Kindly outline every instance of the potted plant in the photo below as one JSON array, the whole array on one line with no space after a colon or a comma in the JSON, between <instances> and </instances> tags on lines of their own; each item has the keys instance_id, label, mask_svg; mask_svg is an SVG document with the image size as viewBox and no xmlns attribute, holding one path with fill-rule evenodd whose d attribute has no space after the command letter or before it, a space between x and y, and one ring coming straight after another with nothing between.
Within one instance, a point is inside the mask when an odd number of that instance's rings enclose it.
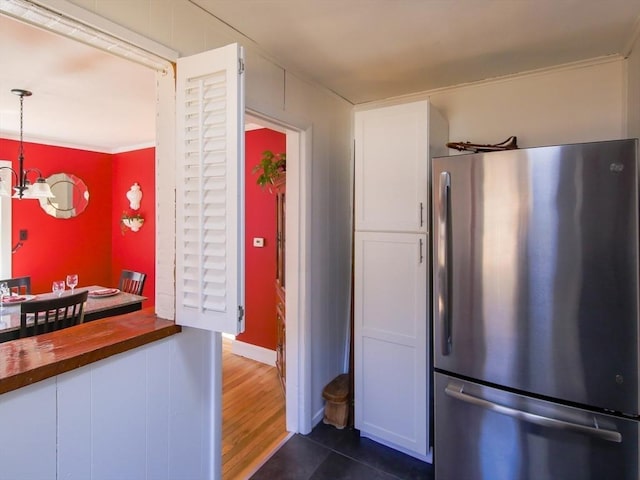
<instances>
[{"instance_id":1,"label":"potted plant","mask_svg":"<svg viewBox=\"0 0 640 480\"><path fill-rule=\"evenodd\" d=\"M286 153L280 153L274 154L271 150L267 150L262 153L261 161L252 169L252 173L259 173L257 180L257 184L264 188L266 185L271 192L271 186L276 184L278 180L286 171Z\"/></svg>"},{"instance_id":2,"label":"potted plant","mask_svg":"<svg viewBox=\"0 0 640 480\"><path fill-rule=\"evenodd\" d=\"M143 216L139 213L130 213L124 212L121 218L121 222L123 226L122 230L124 234L124 226L132 230L130 231L136 232L140 229L144 222Z\"/></svg>"}]
</instances>

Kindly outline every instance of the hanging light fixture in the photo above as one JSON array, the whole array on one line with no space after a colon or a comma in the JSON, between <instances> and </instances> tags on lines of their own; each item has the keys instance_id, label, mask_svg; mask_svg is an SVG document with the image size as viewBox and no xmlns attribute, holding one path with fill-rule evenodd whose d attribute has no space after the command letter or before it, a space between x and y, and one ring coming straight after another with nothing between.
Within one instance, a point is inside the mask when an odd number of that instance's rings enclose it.
<instances>
[{"instance_id":1,"label":"hanging light fixture","mask_svg":"<svg viewBox=\"0 0 640 480\"><path fill-rule=\"evenodd\" d=\"M12 198L27 199L55 198L40 169L32 168L25 171L24 166L23 124L23 102L24 98L32 95L31 91L20 89L12 89L11 92L20 97L20 129L19 152L18 158L19 162L19 173L9 167L0 167L0 170L5 169L9 169L16 180L15 192ZM0 196L6 197L10 196L10 188L6 187L5 182L0 176ZM35 185L29 182L28 176L32 171L38 175Z\"/></svg>"}]
</instances>

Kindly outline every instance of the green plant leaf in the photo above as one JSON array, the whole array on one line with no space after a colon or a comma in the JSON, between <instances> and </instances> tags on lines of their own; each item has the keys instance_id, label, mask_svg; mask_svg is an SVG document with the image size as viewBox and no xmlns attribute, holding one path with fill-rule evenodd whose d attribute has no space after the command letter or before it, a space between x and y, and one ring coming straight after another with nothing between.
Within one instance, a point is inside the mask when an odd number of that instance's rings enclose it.
<instances>
[{"instance_id":1,"label":"green plant leaf","mask_svg":"<svg viewBox=\"0 0 640 480\"><path fill-rule=\"evenodd\" d=\"M269 184L274 184L278 179L286 170L286 154L284 153L274 154L271 150L267 150L262 153L262 157L259 163L252 168L252 173L256 174L259 173L256 183L262 187L264 187Z\"/></svg>"}]
</instances>

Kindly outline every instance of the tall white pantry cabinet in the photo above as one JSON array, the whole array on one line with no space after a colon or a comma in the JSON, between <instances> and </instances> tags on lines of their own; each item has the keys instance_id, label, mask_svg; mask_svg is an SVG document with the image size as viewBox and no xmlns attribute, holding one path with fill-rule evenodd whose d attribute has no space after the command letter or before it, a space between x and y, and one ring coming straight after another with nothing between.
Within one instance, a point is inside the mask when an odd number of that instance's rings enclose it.
<instances>
[{"instance_id":1,"label":"tall white pantry cabinet","mask_svg":"<svg viewBox=\"0 0 640 480\"><path fill-rule=\"evenodd\" d=\"M427 100L409 103L357 111L355 115L355 254L354 396L355 426L365 436L424 460L429 460L429 392L430 332L429 328L430 296L430 174L432 157L447 154L448 124Z\"/></svg>"}]
</instances>

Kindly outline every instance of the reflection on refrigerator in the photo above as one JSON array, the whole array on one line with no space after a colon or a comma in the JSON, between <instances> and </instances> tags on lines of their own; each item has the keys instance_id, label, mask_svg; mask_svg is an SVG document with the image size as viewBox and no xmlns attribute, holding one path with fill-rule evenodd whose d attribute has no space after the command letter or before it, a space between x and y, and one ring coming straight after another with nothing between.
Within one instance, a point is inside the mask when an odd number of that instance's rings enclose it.
<instances>
[{"instance_id":1,"label":"reflection on refrigerator","mask_svg":"<svg viewBox=\"0 0 640 480\"><path fill-rule=\"evenodd\" d=\"M442 157L433 159L433 256L435 408L434 462L437 480L639 479L638 304L638 140L630 139Z\"/></svg>"}]
</instances>

